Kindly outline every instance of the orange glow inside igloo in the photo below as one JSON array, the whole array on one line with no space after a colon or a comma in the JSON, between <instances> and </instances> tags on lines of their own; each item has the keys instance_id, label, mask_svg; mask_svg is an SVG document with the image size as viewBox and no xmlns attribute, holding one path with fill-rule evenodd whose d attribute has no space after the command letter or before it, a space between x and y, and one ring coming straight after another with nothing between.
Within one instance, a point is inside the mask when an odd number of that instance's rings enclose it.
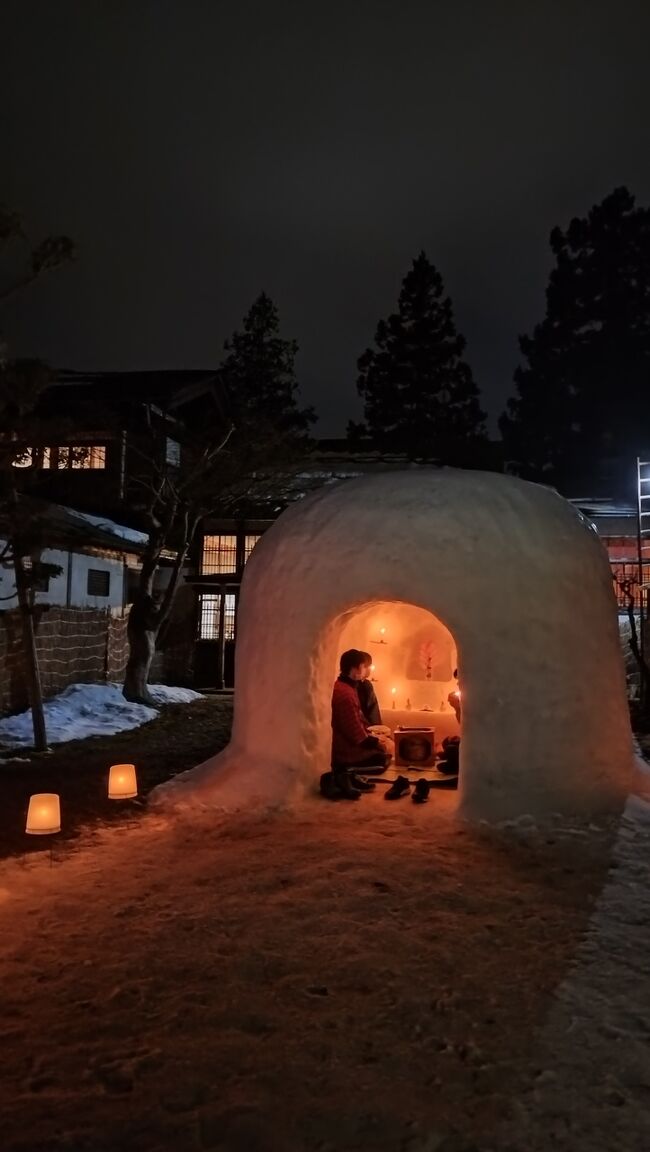
<instances>
[{"instance_id":1,"label":"orange glow inside igloo","mask_svg":"<svg viewBox=\"0 0 650 1152\"><path fill-rule=\"evenodd\" d=\"M435 727L437 744L446 736L459 734L459 724L447 697L459 687L454 675L458 662L458 654L452 634L440 620L428 611L415 605L399 602L378 601L368 604L345 616L339 639L338 654L353 648L368 652L372 658L371 678L382 714L382 722L393 730L397 727ZM339 670L333 669L333 679Z\"/></svg>"}]
</instances>

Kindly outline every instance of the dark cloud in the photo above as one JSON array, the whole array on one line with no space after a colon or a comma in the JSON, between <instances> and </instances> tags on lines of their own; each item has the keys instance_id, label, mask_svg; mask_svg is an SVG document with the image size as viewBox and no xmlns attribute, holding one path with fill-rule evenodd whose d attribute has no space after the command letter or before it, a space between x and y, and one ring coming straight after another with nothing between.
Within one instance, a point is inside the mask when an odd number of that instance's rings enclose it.
<instances>
[{"instance_id":1,"label":"dark cloud","mask_svg":"<svg viewBox=\"0 0 650 1152\"><path fill-rule=\"evenodd\" d=\"M81 259L12 306L4 323L19 349L72 367L202 367L219 361L222 343L262 287L276 299L286 333L298 337L305 396L321 412L323 433L334 434L356 410L355 360L372 337L377 318L391 310L408 263L422 246L443 272L487 407L497 414L511 388L517 335L542 315L550 227L582 213L617 184L627 183L642 201L650 201L650 154L648 143L650 5L643 2L485 0L350 0L346 3L251 0L111 0L15 0L5 6L3 47L5 200L24 211L35 233L68 231L78 242Z\"/></svg>"}]
</instances>

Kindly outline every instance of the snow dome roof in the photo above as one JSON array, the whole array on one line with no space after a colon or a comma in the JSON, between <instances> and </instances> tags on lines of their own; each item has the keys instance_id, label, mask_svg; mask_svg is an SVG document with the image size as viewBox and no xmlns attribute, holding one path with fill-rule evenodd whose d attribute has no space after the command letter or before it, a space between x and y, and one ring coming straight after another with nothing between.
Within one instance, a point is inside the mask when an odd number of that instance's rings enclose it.
<instances>
[{"instance_id":1,"label":"snow dome roof","mask_svg":"<svg viewBox=\"0 0 650 1152\"><path fill-rule=\"evenodd\" d=\"M378 602L410 604L428 611L449 630L457 647L463 699L460 805L466 815L494 820L544 811L594 810L616 802L628 789L633 756L615 604L607 556L592 526L555 491L504 475L449 469L368 475L320 490L283 513L258 544L246 568L240 602L232 742L223 754L171 784L163 795L170 804L206 803L225 808L254 801L273 805L310 792L329 762L331 684L337 669L340 638L355 614Z\"/></svg>"}]
</instances>

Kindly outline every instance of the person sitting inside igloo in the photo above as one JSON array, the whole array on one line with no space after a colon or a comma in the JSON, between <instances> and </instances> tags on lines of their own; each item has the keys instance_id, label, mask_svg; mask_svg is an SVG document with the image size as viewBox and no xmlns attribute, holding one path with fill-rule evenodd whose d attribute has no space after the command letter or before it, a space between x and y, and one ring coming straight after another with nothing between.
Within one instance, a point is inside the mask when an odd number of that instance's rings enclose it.
<instances>
[{"instance_id":1,"label":"person sitting inside igloo","mask_svg":"<svg viewBox=\"0 0 650 1152\"><path fill-rule=\"evenodd\" d=\"M379 704L370 676L371 671L373 667L371 654L364 651L359 653L363 660L363 677L355 683L364 717L369 728L383 726ZM390 729L386 728L385 734L390 734Z\"/></svg>"},{"instance_id":2,"label":"person sitting inside igloo","mask_svg":"<svg viewBox=\"0 0 650 1152\"><path fill-rule=\"evenodd\" d=\"M389 764L394 752L394 742L386 735L374 735L362 711L357 685L366 679L369 669L367 654L352 648L340 656L340 673L334 685L332 699L332 738L331 773L326 773L321 779L321 791L328 796L340 795L356 800L362 791L373 787L353 771L358 768L364 771L383 771Z\"/></svg>"},{"instance_id":3,"label":"person sitting inside igloo","mask_svg":"<svg viewBox=\"0 0 650 1152\"><path fill-rule=\"evenodd\" d=\"M456 719L459 724L461 723L461 693L458 684L458 669L454 669L453 676L457 683L457 688L448 694L448 702L452 708L456 716Z\"/></svg>"},{"instance_id":4,"label":"person sitting inside igloo","mask_svg":"<svg viewBox=\"0 0 650 1152\"><path fill-rule=\"evenodd\" d=\"M362 712L371 735L385 737L386 746L393 756L395 748L391 728L383 723L378 700L370 678L371 671L374 667L371 654L364 651L360 653L363 660L363 678L356 682L356 689L358 694Z\"/></svg>"}]
</instances>

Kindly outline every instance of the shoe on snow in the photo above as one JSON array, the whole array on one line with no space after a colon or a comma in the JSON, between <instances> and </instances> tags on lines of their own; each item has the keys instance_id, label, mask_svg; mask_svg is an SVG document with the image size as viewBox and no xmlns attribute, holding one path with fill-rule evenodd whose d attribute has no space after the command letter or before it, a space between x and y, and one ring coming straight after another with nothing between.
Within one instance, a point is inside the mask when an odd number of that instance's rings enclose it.
<instances>
[{"instance_id":1,"label":"shoe on snow","mask_svg":"<svg viewBox=\"0 0 650 1152\"><path fill-rule=\"evenodd\" d=\"M397 777L392 786L385 794L385 799L390 800L401 798L402 796L407 794L410 790L410 781L405 777L401 775Z\"/></svg>"},{"instance_id":2,"label":"shoe on snow","mask_svg":"<svg viewBox=\"0 0 650 1152\"><path fill-rule=\"evenodd\" d=\"M415 785L412 797L414 803L424 803L428 801L431 784L425 779L419 779Z\"/></svg>"}]
</instances>

